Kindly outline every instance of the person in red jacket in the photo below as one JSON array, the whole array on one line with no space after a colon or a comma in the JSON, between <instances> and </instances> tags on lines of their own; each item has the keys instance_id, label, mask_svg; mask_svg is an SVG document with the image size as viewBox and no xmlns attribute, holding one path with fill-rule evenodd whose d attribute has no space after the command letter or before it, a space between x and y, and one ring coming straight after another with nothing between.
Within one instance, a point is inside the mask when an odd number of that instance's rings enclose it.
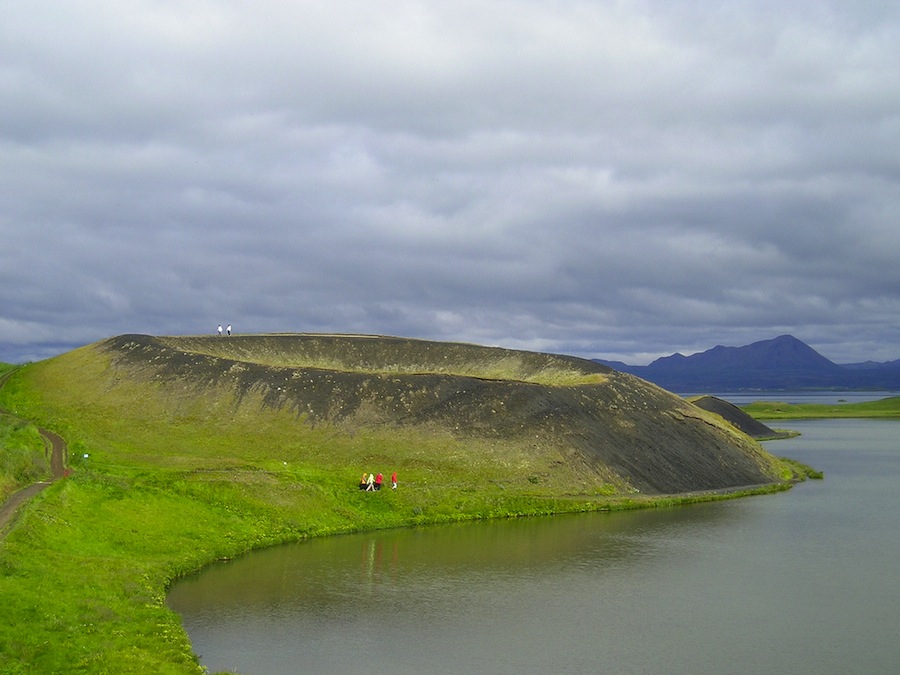
<instances>
[{"instance_id":1,"label":"person in red jacket","mask_svg":"<svg viewBox=\"0 0 900 675\"><path fill-rule=\"evenodd\" d=\"M398 472L394 471L391 477L392 489L397 489L397 473Z\"/></svg>"},{"instance_id":2,"label":"person in red jacket","mask_svg":"<svg viewBox=\"0 0 900 675\"><path fill-rule=\"evenodd\" d=\"M383 477L382 473L378 473L375 479L375 490L377 491L381 489L383 481Z\"/></svg>"}]
</instances>

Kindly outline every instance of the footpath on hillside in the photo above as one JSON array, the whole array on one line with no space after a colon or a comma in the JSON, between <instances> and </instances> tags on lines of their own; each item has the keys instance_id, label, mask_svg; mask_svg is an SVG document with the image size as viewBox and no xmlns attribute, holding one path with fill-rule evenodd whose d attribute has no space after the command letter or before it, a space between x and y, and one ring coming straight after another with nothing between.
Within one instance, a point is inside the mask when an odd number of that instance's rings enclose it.
<instances>
[{"instance_id":1,"label":"footpath on hillside","mask_svg":"<svg viewBox=\"0 0 900 675\"><path fill-rule=\"evenodd\" d=\"M14 493L4 502L0 506L0 538L5 537L9 525L21 505L36 494L66 475L65 460L67 449L66 443L59 435L45 429L37 428L44 441L45 451L49 453L50 457L51 480L37 482L25 487ZM14 370L0 377L0 389L4 384ZM0 413L22 419L8 411L0 408Z\"/></svg>"}]
</instances>

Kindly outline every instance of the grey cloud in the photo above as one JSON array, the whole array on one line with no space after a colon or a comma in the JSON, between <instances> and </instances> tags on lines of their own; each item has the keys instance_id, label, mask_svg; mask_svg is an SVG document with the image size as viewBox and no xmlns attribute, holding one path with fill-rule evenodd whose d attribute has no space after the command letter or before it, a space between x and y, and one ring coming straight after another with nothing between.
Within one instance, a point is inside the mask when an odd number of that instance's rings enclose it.
<instances>
[{"instance_id":1,"label":"grey cloud","mask_svg":"<svg viewBox=\"0 0 900 675\"><path fill-rule=\"evenodd\" d=\"M748 342L790 331L838 361L900 358L898 242L900 71L900 14L893 3L584 3L491 2L130 3L106 7L19 2L0 29L0 229L0 361L36 358L119 332L194 333L230 321L242 330L307 330L371 332L464 340L643 362L663 354Z\"/></svg>"}]
</instances>

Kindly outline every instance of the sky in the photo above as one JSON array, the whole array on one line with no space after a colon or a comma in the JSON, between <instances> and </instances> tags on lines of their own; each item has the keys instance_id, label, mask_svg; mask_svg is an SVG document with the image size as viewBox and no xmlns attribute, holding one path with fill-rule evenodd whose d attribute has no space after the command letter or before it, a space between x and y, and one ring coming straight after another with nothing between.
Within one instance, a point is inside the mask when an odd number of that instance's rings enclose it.
<instances>
[{"instance_id":1,"label":"sky","mask_svg":"<svg viewBox=\"0 0 900 675\"><path fill-rule=\"evenodd\" d=\"M900 359L900 3L886 1L371 0L205 1L185 0L4 0L0 28L0 362L34 362L121 333L212 334L220 322L236 332L320 332L379 334L467 342L645 364L660 356L745 344L791 333L836 363Z\"/></svg>"}]
</instances>

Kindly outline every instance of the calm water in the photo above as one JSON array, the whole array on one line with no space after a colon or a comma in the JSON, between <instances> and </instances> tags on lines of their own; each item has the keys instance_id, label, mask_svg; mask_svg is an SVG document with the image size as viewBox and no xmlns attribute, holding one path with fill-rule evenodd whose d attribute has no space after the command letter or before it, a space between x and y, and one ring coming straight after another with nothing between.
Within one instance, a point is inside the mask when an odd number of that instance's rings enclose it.
<instances>
[{"instance_id":1,"label":"calm water","mask_svg":"<svg viewBox=\"0 0 900 675\"><path fill-rule=\"evenodd\" d=\"M170 606L181 613L195 649L208 669L258 674L379 672L406 673L897 673L900 657L900 421L829 420L778 424L802 431L801 438L767 443L773 453L798 459L826 472L826 480L804 483L785 493L712 504L624 514L593 514L429 528L330 538L255 553L177 583L169 597Z\"/></svg>"}]
</instances>

